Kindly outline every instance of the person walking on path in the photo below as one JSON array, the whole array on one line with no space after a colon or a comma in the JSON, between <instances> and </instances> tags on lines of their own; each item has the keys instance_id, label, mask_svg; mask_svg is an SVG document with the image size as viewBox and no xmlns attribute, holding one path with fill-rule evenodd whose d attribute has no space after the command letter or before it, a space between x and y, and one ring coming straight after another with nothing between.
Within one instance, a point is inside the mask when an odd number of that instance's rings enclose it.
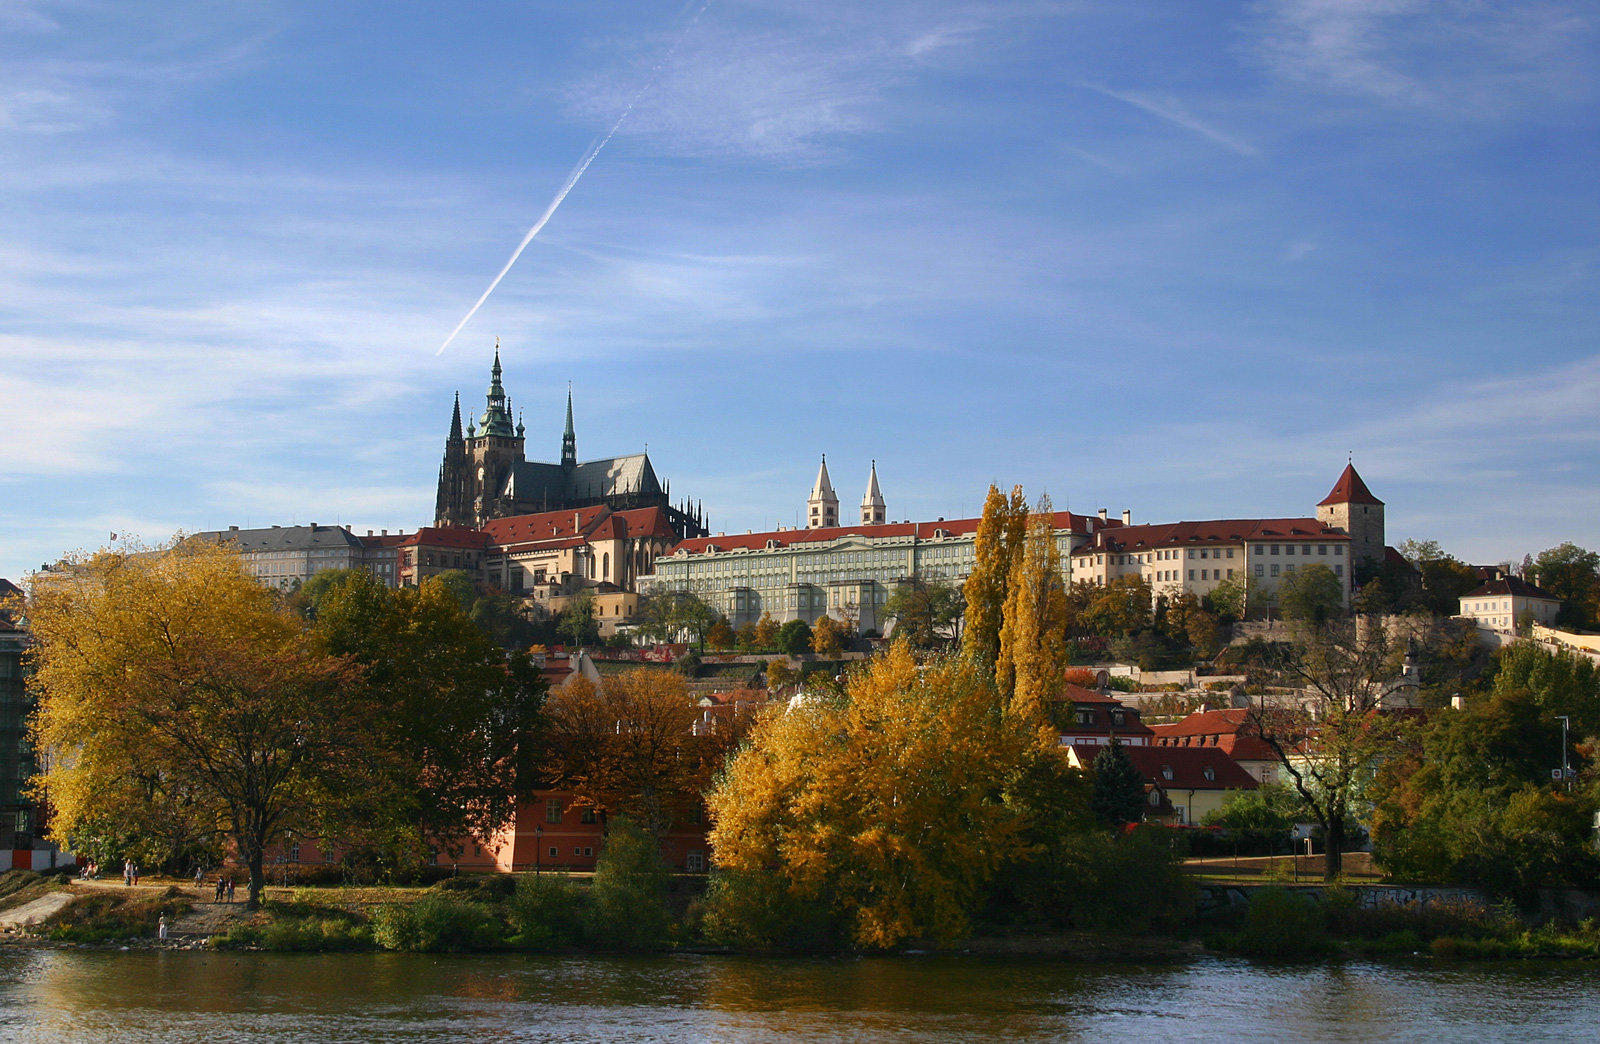
<instances>
[{"instance_id":1,"label":"person walking on path","mask_svg":"<svg viewBox=\"0 0 1600 1044\"><path fill-rule=\"evenodd\" d=\"M219 873L214 892L214 903L220 903L223 899L226 885L224 877Z\"/></svg>"},{"instance_id":2,"label":"person walking on path","mask_svg":"<svg viewBox=\"0 0 1600 1044\"><path fill-rule=\"evenodd\" d=\"M204 867L202 866L196 869L194 878L195 886L197 890L201 888L203 883L205 874Z\"/></svg>"},{"instance_id":3,"label":"person walking on path","mask_svg":"<svg viewBox=\"0 0 1600 1044\"><path fill-rule=\"evenodd\" d=\"M132 882L132 869L133 865L131 859L125 859L124 872L124 880L125 886L131 886Z\"/></svg>"},{"instance_id":4,"label":"person walking on path","mask_svg":"<svg viewBox=\"0 0 1600 1044\"><path fill-rule=\"evenodd\" d=\"M164 914L159 917L158 924L158 941L162 943L167 942L168 936L168 927L165 915Z\"/></svg>"},{"instance_id":5,"label":"person walking on path","mask_svg":"<svg viewBox=\"0 0 1600 1044\"><path fill-rule=\"evenodd\" d=\"M135 862L131 863L132 885L137 886L140 873L139 865Z\"/></svg>"},{"instance_id":6,"label":"person walking on path","mask_svg":"<svg viewBox=\"0 0 1600 1044\"><path fill-rule=\"evenodd\" d=\"M228 876L226 885L227 900L230 904L234 902L235 883L232 876Z\"/></svg>"}]
</instances>

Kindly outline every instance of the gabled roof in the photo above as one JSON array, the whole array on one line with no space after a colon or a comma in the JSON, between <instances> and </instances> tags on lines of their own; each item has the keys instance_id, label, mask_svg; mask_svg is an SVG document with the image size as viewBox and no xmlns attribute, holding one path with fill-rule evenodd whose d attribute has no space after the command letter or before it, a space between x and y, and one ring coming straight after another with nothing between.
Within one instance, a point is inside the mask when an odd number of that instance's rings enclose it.
<instances>
[{"instance_id":1,"label":"gabled roof","mask_svg":"<svg viewBox=\"0 0 1600 1044\"><path fill-rule=\"evenodd\" d=\"M1469 598L1495 596L1510 596L1545 600L1553 602L1560 602L1560 598L1547 592L1536 586L1514 577L1506 577L1487 582L1461 596L1462 599Z\"/></svg>"},{"instance_id":2,"label":"gabled roof","mask_svg":"<svg viewBox=\"0 0 1600 1044\"><path fill-rule=\"evenodd\" d=\"M233 543L240 552L253 552L267 550L296 550L362 546L361 540L344 527L312 524L303 526L273 526L268 528L246 529L231 528L225 531L210 531L197 533L190 539L205 543Z\"/></svg>"},{"instance_id":3,"label":"gabled roof","mask_svg":"<svg viewBox=\"0 0 1600 1044\"><path fill-rule=\"evenodd\" d=\"M400 541L400 546L418 546L459 548L481 550L488 546L488 537L483 531L461 526L447 526L445 527L421 527L414 533Z\"/></svg>"},{"instance_id":4,"label":"gabled roof","mask_svg":"<svg viewBox=\"0 0 1600 1044\"><path fill-rule=\"evenodd\" d=\"M671 538L675 535L664 508L653 507L614 511L602 504L582 508L535 513L491 520L485 523L484 530L493 543L503 548L555 542L557 546L572 546L588 540L620 539L630 537L648 537Z\"/></svg>"},{"instance_id":5,"label":"gabled roof","mask_svg":"<svg viewBox=\"0 0 1600 1044\"><path fill-rule=\"evenodd\" d=\"M1351 463L1344 470L1332 490L1318 505L1319 507L1340 504L1366 504L1382 506L1383 502L1375 497L1367 487Z\"/></svg>"},{"instance_id":6,"label":"gabled roof","mask_svg":"<svg viewBox=\"0 0 1600 1044\"><path fill-rule=\"evenodd\" d=\"M1219 748L1205 747L1174 748L1170 747L1128 745L1124 747L1137 769L1150 781L1169 791L1184 789L1202 790L1255 789L1260 783Z\"/></svg>"},{"instance_id":7,"label":"gabled roof","mask_svg":"<svg viewBox=\"0 0 1600 1044\"><path fill-rule=\"evenodd\" d=\"M1248 724L1249 711L1241 707L1194 712L1175 724L1156 724L1150 726L1156 737L1156 745L1161 748L1210 746L1220 750L1237 760L1264 761L1276 760L1276 753Z\"/></svg>"},{"instance_id":8,"label":"gabled roof","mask_svg":"<svg viewBox=\"0 0 1600 1044\"><path fill-rule=\"evenodd\" d=\"M1074 551L1074 555L1114 552L1136 552L1158 548L1219 546L1254 541L1307 539L1348 542L1347 534L1329 528L1315 518L1282 518L1278 519L1237 519L1134 525L1097 530L1095 539Z\"/></svg>"}]
</instances>

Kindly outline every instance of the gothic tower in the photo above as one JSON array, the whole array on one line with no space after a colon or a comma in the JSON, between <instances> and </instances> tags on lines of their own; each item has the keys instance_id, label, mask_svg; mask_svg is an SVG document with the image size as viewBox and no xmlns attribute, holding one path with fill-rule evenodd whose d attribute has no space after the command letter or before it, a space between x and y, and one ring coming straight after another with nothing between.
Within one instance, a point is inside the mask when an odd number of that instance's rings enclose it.
<instances>
[{"instance_id":1,"label":"gothic tower","mask_svg":"<svg viewBox=\"0 0 1600 1044\"><path fill-rule=\"evenodd\" d=\"M867 488L862 501L861 510L861 522L865 525L883 524L886 519L886 505L880 489L875 467L875 459L871 466Z\"/></svg>"},{"instance_id":2,"label":"gothic tower","mask_svg":"<svg viewBox=\"0 0 1600 1044\"><path fill-rule=\"evenodd\" d=\"M469 420L463 438L458 392L440 473L435 519L435 525L479 526L487 519L512 513L511 501L502 492L515 467L524 460L524 427L513 423L510 404L502 383L502 369L497 341L485 409L476 422Z\"/></svg>"},{"instance_id":3,"label":"gothic tower","mask_svg":"<svg viewBox=\"0 0 1600 1044\"><path fill-rule=\"evenodd\" d=\"M838 526L838 499L831 485L824 454L814 487L808 499L808 517L807 528L830 528Z\"/></svg>"},{"instance_id":4,"label":"gothic tower","mask_svg":"<svg viewBox=\"0 0 1600 1044\"><path fill-rule=\"evenodd\" d=\"M468 488L469 470L462 428L459 395L456 394L451 423L440 470L434 524L438 526L461 525L472 526L471 509L472 497Z\"/></svg>"},{"instance_id":5,"label":"gothic tower","mask_svg":"<svg viewBox=\"0 0 1600 1044\"><path fill-rule=\"evenodd\" d=\"M577 464L573 415L571 386L569 382L567 401L565 430L562 438L561 467L569 476Z\"/></svg>"},{"instance_id":6,"label":"gothic tower","mask_svg":"<svg viewBox=\"0 0 1600 1044\"><path fill-rule=\"evenodd\" d=\"M1325 525L1341 530L1349 536L1352 574L1361 566L1370 571L1384 562L1385 538L1384 504L1372 494L1354 468L1352 461L1345 469L1329 494L1317 505L1317 519Z\"/></svg>"}]
</instances>

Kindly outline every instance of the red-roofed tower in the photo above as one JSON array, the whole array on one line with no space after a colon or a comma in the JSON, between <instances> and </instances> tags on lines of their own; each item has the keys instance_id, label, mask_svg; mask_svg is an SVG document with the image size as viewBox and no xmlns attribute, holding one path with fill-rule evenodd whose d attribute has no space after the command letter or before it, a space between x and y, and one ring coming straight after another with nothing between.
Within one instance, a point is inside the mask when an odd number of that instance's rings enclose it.
<instances>
[{"instance_id":1,"label":"red-roofed tower","mask_svg":"<svg viewBox=\"0 0 1600 1044\"><path fill-rule=\"evenodd\" d=\"M1353 462L1346 467L1331 491L1317 506L1317 517L1323 524L1343 531L1350 536L1350 551L1352 570L1365 563L1369 570L1381 565L1384 559L1385 537L1384 504L1372 494L1353 466Z\"/></svg>"}]
</instances>

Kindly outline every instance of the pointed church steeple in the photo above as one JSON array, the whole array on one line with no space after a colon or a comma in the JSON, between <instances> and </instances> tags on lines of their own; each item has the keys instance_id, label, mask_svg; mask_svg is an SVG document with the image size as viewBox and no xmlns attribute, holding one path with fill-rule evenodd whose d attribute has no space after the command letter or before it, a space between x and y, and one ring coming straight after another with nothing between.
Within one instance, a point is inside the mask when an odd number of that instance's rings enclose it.
<instances>
[{"instance_id":1,"label":"pointed church steeple","mask_svg":"<svg viewBox=\"0 0 1600 1044\"><path fill-rule=\"evenodd\" d=\"M824 453L815 484L808 500L807 528L830 528L838 526L838 500L831 484Z\"/></svg>"},{"instance_id":2,"label":"pointed church steeple","mask_svg":"<svg viewBox=\"0 0 1600 1044\"><path fill-rule=\"evenodd\" d=\"M452 418L448 440L454 443L463 439L462 430L459 391L455 395Z\"/></svg>"},{"instance_id":3,"label":"pointed church steeple","mask_svg":"<svg viewBox=\"0 0 1600 1044\"><path fill-rule=\"evenodd\" d=\"M507 403L507 399L502 383L502 368L499 353L499 343L497 338L491 376L491 383L486 396L486 410L477 426L484 437L493 436L509 438L514 436L514 429Z\"/></svg>"},{"instance_id":4,"label":"pointed church steeple","mask_svg":"<svg viewBox=\"0 0 1600 1044\"><path fill-rule=\"evenodd\" d=\"M867 488L862 501L861 510L861 522L866 525L883 524L886 519L886 504L880 489L875 467L875 459L871 466Z\"/></svg>"},{"instance_id":5,"label":"pointed church steeple","mask_svg":"<svg viewBox=\"0 0 1600 1044\"><path fill-rule=\"evenodd\" d=\"M566 412L566 419L562 442L561 465L564 470L571 471L576 465L575 430L574 426L571 387L569 382Z\"/></svg>"}]
</instances>

